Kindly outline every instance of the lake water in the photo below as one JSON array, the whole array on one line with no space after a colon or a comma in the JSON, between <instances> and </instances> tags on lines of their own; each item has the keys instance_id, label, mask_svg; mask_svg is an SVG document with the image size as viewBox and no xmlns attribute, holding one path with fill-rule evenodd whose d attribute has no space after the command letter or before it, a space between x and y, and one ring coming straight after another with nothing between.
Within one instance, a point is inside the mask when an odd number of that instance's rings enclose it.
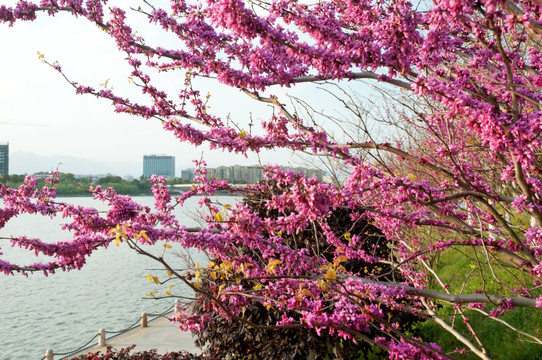
<instances>
[{"instance_id":1,"label":"lake water","mask_svg":"<svg viewBox=\"0 0 542 360\"><path fill-rule=\"evenodd\" d=\"M92 255L81 271L59 272L48 277L38 274L30 275L28 279L20 275L10 276L0 275L0 360L25 359L42 359L46 349L52 349L58 354L75 350L92 338L100 328L110 331L122 330L136 322L142 312L152 313L161 312L171 307L173 300L169 299L161 300L143 299L149 291L159 290L162 294L166 289L147 281L146 274L160 267L150 259L137 254L122 243L120 247L111 246L107 249L101 249ZM11 220L0 232L0 237L21 234L49 241L65 240L69 234L61 231L59 225L63 219L50 219L39 216L27 215ZM23 260L27 264L35 261L35 257L27 252L11 248L7 240L0 240L0 246L5 254L1 258ZM194 213L197 208L197 199L191 199L185 204L184 211L180 209L176 210L183 224L190 226L197 225ZM62 201L100 208L105 208L101 203L88 198L61 198ZM137 201L144 205L152 206L153 201L152 197L136 197ZM235 197L220 197L221 202L233 204ZM164 248L159 246L158 253ZM177 284L174 290L179 291Z\"/></svg>"}]
</instances>

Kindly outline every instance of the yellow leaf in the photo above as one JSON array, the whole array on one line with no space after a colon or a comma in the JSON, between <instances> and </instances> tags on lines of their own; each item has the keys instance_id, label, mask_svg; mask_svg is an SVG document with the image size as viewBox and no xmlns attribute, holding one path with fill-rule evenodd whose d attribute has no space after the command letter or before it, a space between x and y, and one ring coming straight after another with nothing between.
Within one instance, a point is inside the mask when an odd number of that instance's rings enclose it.
<instances>
[{"instance_id":1,"label":"yellow leaf","mask_svg":"<svg viewBox=\"0 0 542 360\"><path fill-rule=\"evenodd\" d=\"M336 280L337 277L336 276L335 270L331 268L329 268L324 276L325 279L328 280Z\"/></svg>"},{"instance_id":2,"label":"yellow leaf","mask_svg":"<svg viewBox=\"0 0 542 360\"><path fill-rule=\"evenodd\" d=\"M245 138L246 136L247 135L245 130L243 129L239 132L239 136L242 138Z\"/></svg>"},{"instance_id":3,"label":"yellow leaf","mask_svg":"<svg viewBox=\"0 0 542 360\"><path fill-rule=\"evenodd\" d=\"M327 287L326 288L325 282L324 280L320 280L318 283L320 288L322 291L326 291Z\"/></svg>"},{"instance_id":4,"label":"yellow leaf","mask_svg":"<svg viewBox=\"0 0 542 360\"><path fill-rule=\"evenodd\" d=\"M172 272L168 269L167 271L168 277L171 277L172 276Z\"/></svg>"},{"instance_id":5,"label":"yellow leaf","mask_svg":"<svg viewBox=\"0 0 542 360\"><path fill-rule=\"evenodd\" d=\"M147 278L150 283L152 280L152 276L149 274L147 274Z\"/></svg>"},{"instance_id":6,"label":"yellow leaf","mask_svg":"<svg viewBox=\"0 0 542 360\"><path fill-rule=\"evenodd\" d=\"M141 236L146 240L148 241L149 239L147 235L145 230L143 230L140 232L140 236Z\"/></svg>"},{"instance_id":7,"label":"yellow leaf","mask_svg":"<svg viewBox=\"0 0 542 360\"><path fill-rule=\"evenodd\" d=\"M346 256L342 255L338 257L337 260L339 263L347 261L349 259Z\"/></svg>"},{"instance_id":8,"label":"yellow leaf","mask_svg":"<svg viewBox=\"0 0 542 360\"><path fill-rule=\"evenodd\" d=\"M270 260L270 264L274 265L274 266L282 264L282 261L277 259L272 259L274 260Z\"/></svg>"},{"instance_id":9,"label":"yellow leaf","mask_svg":"<svg viewBox=\"0 0 542 360\"><path fill-rule=\"evenodd\" d=\"M120 235L118 234L116 235L115 244L118 248L119 247L120 241Z\"/></svg>"},{"instance_id":10,"label":"yellow leaf","mask_svg":"<svg viewBox=\"0 0 542 360\"><path fill-rule=\"evenodd\" d=\"M169 296L171 295L171 292L169 291L165 291L165 294Z\"/></svg>"},{"instance_id":11,"label":"yellow leaf","mask_svg":"<svg viewBox=\"0 0 542 360\"><path fill-rule=\"evenodd\" d=\"M272 259L268 262L270 263L265 267L265 269L267 273L275 274L276 270L276 266L282 264L282 261L281 261L277 259Z\"/></svg>"},{"instance_id":12,"label":"yellow leaf","mask_svg":"<svg viewBox=\"0 0 542 360\"><path fill-rule=\"evenodd\" d=\"M173 247L169 244L165 243L163 246L166 248L171 248Z\"/></svg>"},{"instance_id":13,"label":"yellow leaf","mask_svg":"<svg viewBox=\"0 0 542 360\"><path fill-rule=\"evenodd\" d=\"M158 278L155 276L152 277L152 278L155 283L158 284L160 283Z\"/></svg>"},{"instance_id":14,"label":"yellow leaf","mask_svg":"<svg viewBox=\"0 0 542 360\"><path fill-rule=\"evenodd\" d=\"M196 281L199 281L200 276L200 272L198 271L196 271L195 274Z\"/></svg>"},{"instance_id":15,"label":"yellow leaf","mask_svg":"<svg viewBox=\"0 0 542 360\"><path fill-rule=\"evenodd\" d=\"M214 216L217 221L222 222L223 220L223 218L221 214L220 213L216 213Z\"/></svg>"},{"instance_id":16,"label":"yellow leaf","mask_svg":"<svg viewBox=\"0 0 542 360\"><path fill-rule=\"evenodd\" d=\"M352 240L351 235L351 234L352 233L348 232L344 234L344 238L348 241L350 242Z\"/></svg>"},{"instance_id":17,"label":"yellow leaf","mask_svg":"<svg viewBox=\"0 0 542 360\"><path fill-rule=\"evenodd\" d=\"M211 273L210 271L210 275L213 280L217 280L217 276L216 272L212 271Z\"/></svg>"},{"instance_id":18,"label":"yellow leaf","mask_svg":"<svg viewBox=\"0 0 542 360\"><path fill-rule=\"evenodd\" d=\"M254 286L253 289L255 290L259 290L263 288L263 285L262 284L258 284Z\"/></svg>"},{"instance_id":19,"label":"yellow leaf","mask_svg":"<svg viewBox=\"0 0 542 360\"><path fill-rule=\"evenodd\" d=\"M231 205L229 204L225 204L224 207L224 209L228 209L231 208Z\"/></svg>"}]
</instances>

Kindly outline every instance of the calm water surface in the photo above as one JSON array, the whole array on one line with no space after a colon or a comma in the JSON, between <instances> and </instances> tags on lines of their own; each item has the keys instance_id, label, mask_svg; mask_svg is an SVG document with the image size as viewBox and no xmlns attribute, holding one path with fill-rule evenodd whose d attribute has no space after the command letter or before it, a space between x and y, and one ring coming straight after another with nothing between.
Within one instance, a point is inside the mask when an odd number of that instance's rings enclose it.
<instances>
[{"instance_id":1,"label":"calm water surface","mask_svg":"<svg viewBox=\"0 0 542 360\"><path fill-rule=\"evenodd\" d=\"M130 250L124 243L119 247L112 246L108 249L99 250L92 255L83 269L78 271L62 272L46 277L41 274L35 274L26 278L20 275L10 276L0 275L0 360L25 359L41 359L48 348L53 349L55 353L69 352L84 344L94 336L101 327L109 331L121 330L133 324L139 317L142 312L155 313L168 309L173 303L170 299L162 300L143 299L148 292L159 289L162 294L166 289L157 286L147 281L146 274L152 269L160 267L150 260ZM20 234L52 241L67 239L67 234L59 229L62 219L51 220L40 216L29 215L19 217L9 222L0 232L0 237ZM3 259L20 260L26 264L35 262L36 258L28 252L10 248L6 240L1 240L0 245ZM176 210L183 224L191 226L197 225L195 215L197 199L191 199L183 209ZM104 208L102 204L89 198L61 198L62 201L99 208ZM152 206L153 201L152 197L137 197L137 201L145 205ZM236 198L220 197L220 202L233 204ZM161 253L163 247L158 245L157 252Z\"/></svg>"}]
</instances>

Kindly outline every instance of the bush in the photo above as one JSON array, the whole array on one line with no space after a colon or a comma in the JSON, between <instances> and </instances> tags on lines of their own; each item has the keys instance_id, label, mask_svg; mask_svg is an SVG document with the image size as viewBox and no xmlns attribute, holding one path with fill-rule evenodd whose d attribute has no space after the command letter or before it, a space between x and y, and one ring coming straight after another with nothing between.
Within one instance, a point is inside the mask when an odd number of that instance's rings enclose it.
<instances>
[{"instance_id":1,"label":"bush","mask_svg":"<svg viewBox=\"0 0 542 360\"><path fill-rule=\"evenodd\" d=\"M373 351L372 347L364 342L343 341L337 334L331 335L326 331L320 334L314 329L297 328L276 330L272 327L279 322L283 314L267 310L262 303L254 302L244 310L244 318L251 323L261 325L259 329L238 321L232 321L216 311L209 300L201 296L192 309L197 314L210 316L213 320L206 328L197 335L196 345L206 348L206 353L224 358L228 356L246 360L269 359L350 359L359 358L366 359L362 356ZM380 259L388 259L392 256L388 241L376 227L363 220L352 221L350 216L352 212L348 209L338 208L329 213L326 222L338 237L348 233L352 236L358 235L365 239L362 249ZM321 256L332 262L335 247L327 243L320 224L316 222L297 235L281 235L290 247L305 248L315 251L319 251ZM349 260L342 264L349 271L384 281L399 281L403 279L400 274L395 273L390 265L382 262L371 263L360 260ZM266 208L263 204L273 196L290 190L272 185L265 191L249 193L243 200L246 205L261 218L275 218L289 214ZM420 319L411 314L387 309L382 305L383 310L389 315L389 322L398 324L404 330L409 329ZM248 255L254 259L260 256L247 247L239 247L239 254ZM202 285L209 286L231 285L231 279L218 280L212 285ZM389 336L374 328L368 336ZM285 315L297 319L301 316L293 311Z\"/></svg>"},{"instance_id":2,"label":"bush","mask_svg":"<svg viewBox=\"0 0 542 360\"><path fill-rule=\"evenodd\" d=\"M72 360L211 360L213 359L207 356L191 354L185 351L174 352L170 352L162 355L157 353L156 348L149 351L144 351L133 353L130 352L136 347L133 344L132 346L118 350L108 347L106 352L102 353L99 351L94 353L90 353L72 358Z\"/></svg>"}]
</instances>

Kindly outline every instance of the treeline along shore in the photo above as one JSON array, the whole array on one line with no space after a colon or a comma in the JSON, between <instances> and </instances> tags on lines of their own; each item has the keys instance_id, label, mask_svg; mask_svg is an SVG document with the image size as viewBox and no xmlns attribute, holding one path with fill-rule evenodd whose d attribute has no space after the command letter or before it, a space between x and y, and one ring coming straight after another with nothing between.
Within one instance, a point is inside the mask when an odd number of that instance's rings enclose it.
<instances>
[{"instance_id":1,"label":"treeline along shore","mask_svg":"<svg viewBox=\"0 0 542 360\"><path fill-rule=\"evenodd\" d=\"M59 176L59 183L55 185L58 196L88 196L92 195L89 190L90 187L99 185L103 188L107 188L111 187L115 189L117 193L128 195L147 195L151 194L151 183L145 178L141 177L137 179L130 180L124 179L119 176L109 174L102 177L92 176L79 176L69 173L61 173ZM1 176L0 183L6 184L10 187L16 187L22 184L27 175L14 175ZM191 183L189 180L178 178L168 179L168 185ZM39 187L46 186L45 178L39 178Z\"/></svg>"}]
</instances>

